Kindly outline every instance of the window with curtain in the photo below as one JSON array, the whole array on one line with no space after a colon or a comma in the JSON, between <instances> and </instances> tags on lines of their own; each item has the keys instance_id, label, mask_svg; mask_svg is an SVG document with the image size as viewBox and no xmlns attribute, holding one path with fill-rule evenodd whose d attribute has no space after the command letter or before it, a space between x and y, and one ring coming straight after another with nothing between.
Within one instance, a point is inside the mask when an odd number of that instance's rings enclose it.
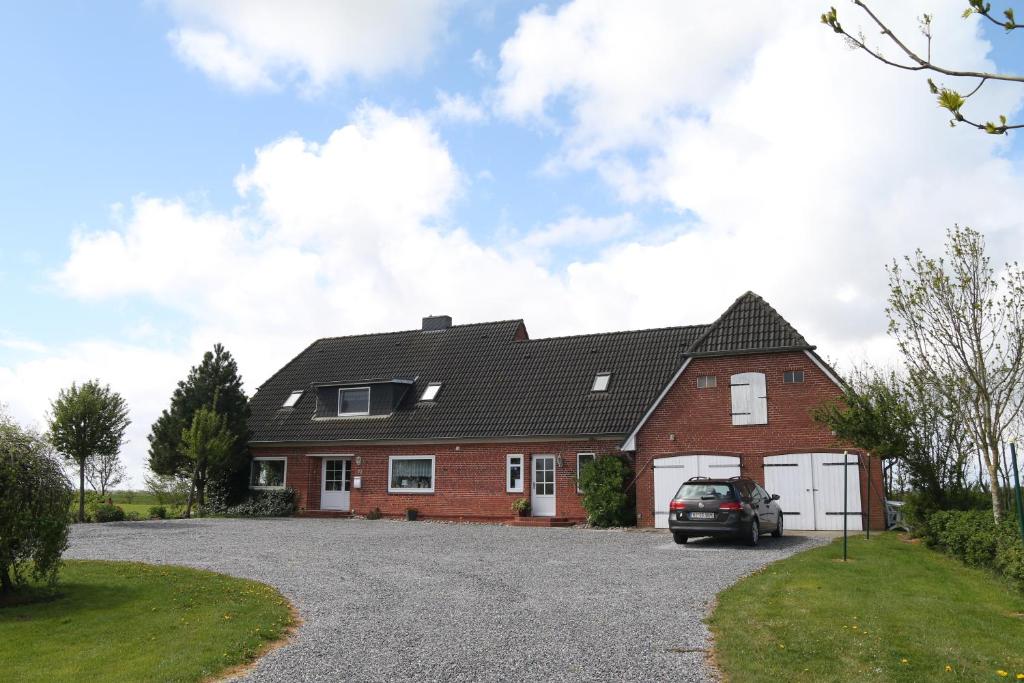
<instances>
[{"instance_id":1,"label":"window with curtain","mask_svg":"<svg viewBox=\"0 0 1024 683\"><path fill-rule=\"evenodd\" d=\"M280 488L284 486L286 461L282 458L267 459L265 458L257 458L252 460L250 484L250 488Z\"/></svg>"},{"instance_id":2,"label":"window with curtain","mask_svg":"<svg viewBox=\"0 0 1024 683\"><path fill-rule=\"evenodd\" d=\"M434 486L434 456L392 456L389 461L389 492L433 492Z\"/></svg>"}]
</instances>

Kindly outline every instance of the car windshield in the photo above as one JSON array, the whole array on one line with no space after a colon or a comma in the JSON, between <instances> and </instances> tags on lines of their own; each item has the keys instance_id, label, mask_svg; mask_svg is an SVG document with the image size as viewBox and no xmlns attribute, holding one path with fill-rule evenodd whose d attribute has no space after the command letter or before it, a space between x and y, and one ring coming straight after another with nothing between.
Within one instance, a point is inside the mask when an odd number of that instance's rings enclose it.
<instances>
[{"instance_id":1,"label":"car windshield","mask_svg":"<svg viewBox=\"0 0 1024 683\"><path fill-rule=\"evenodd\" d=\"M732 488L729 484L721 483L688 483L683 484L676 495L676 499L692 500L701 499L730 500L734 498Z\"/></svg>"}]
</instances>

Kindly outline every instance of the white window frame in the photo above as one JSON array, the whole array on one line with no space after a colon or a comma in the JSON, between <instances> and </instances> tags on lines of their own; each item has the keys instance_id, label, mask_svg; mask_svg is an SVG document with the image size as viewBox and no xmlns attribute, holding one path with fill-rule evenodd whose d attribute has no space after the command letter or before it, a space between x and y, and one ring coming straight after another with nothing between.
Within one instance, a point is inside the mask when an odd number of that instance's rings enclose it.
<instances>
[{"instance_id":1,"label":"white window frame","mask_svg":"<svg viewBox=\"0 0 1024 683\"><path fill-rule=\"evenodd\" d=\"M525 490L525 455L517 453L515 454L508 454L506 458L506 475L505 480L507 493L523 493ZM518 465L520 468L520 474L518 487L512 487L510 484L510 477L513 458L518 458Z\"/></svg>"},{"instance_id":2,"label":"white window frame","mask_svg":"<svg viewBox=\"0 0 1024 683\"><path fill-rule=\"evenodd\" d=\"M612 373L608 372L596 373L592 385L591 392L605 392L609 390ZM603 378L603 386L599 388L599 383Z\"/></svg>"},{"instance_id":3,"label":"white window frame","mask_svg":"<svg viewBox=\"0 0 1024 683\"><path fill-rule=\"evenodd\" d=\"M389 455L387 481L388 493L415 494L434 494L436 486L436 461L434 455ZM430 488L393 488L391 484L392 480L392 466L395 461L406 460L427 460L428 458L431 463L431 484Z\"/></svg>"},{"instance_id":4,"label":"white window frame","mask_svg":"<svg viewBox=\"0 0 1024 683\"><path fill-rule=\"evenodd\" d=\"M581 456L591 456L596 461L598 455L594 452L580 452L576 454L576 490L579 495L583 493L579 485L581 466L580 462Z\"/></svg>"},{"instance_id":5,"label":"white window frame","mask_svg":"<svg viewBox=\"0 0 1024 683\"><path fill-rule=\"evenodd\" d=\"M301 398L305 391L306 390L295 390L290 393L288 397L285 401L282 406L284 408L290 408L294 407Z\"/></svg>"},{"instance_id":6,"label":"white window frame","mask_svg":"<svg viewBox=\"0 0 1024 683\"><path fill-rule=\"evenodd\" d=\"M287 475L288 461L286 457L280 456L259 456L251 458L249 482L249 489L254 490L278 490L286 488L288 480ZM282 479L282 484L279 486L261 486L252 484L252 469L254 464L259 461L281 461L285 464Z\"/></svg>"},{"instance_id":7,"label":"white window frame","mask_svg":"<svg viewBox=\"0 0 1024 683\"><path fill-rule=\"evenodd\" d=\"M426 385L419 400L428 402L436 400L436 398L442 386L442 382L431 382ZM428 398L428 393L431 392L431 388L433 391Z\"/></svg>"},{"instance_id":8,"label":"white window frame","mask_svg":"<svg viewBox=\"0 0 1024 683\"><path fill-rule=\"evenodd\" d=\"M697 380L697 388L702 389L717 388L717 375L698 375Z\"/></svg>"},{"instance_id":9,"label":"white window frame","mask_svg":"<svg viewBox=\"0 0 1024 683\"><path fill-rule=\"evenodd\" d=\"M369 415L371 406L372 392L369 386L363 387L340 387L338 390L338 397L337 408L339 417L362 416ZM365 412L351 412L345 413L341 412L342 402L342 392L347 391L363 390L364 388L367 392L367 408Z\"/></svg>"}]
</instances>

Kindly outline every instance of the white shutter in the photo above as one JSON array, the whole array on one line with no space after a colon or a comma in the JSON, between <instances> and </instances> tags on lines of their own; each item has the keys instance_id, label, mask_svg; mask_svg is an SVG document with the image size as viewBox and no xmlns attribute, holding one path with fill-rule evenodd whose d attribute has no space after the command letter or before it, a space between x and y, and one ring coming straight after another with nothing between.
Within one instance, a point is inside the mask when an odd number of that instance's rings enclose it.
<instances>
[{"instance_id":1,"label":"white shutter","mask_svg":"<svg viewBox=\"0 0 1024 683\"><path fill-rule=\"evenodd\" d=\"M732 411L732 425L746 425L751 424L751 414L752 410L751 401L751 388L747 372L731 376L731 383Z\"/></svg>"},{"instance_id":2,"label":"white shutter","mask_svg":"<svg viewBox=\"0 0 1024 683\"><path fill-rule=\"evenodd\" d=\"M765 375L762 373L747 373L750 379L751 405L751 419L749 424L767 424L768 420L766 385Z\"/></svg>"}]
</instances>

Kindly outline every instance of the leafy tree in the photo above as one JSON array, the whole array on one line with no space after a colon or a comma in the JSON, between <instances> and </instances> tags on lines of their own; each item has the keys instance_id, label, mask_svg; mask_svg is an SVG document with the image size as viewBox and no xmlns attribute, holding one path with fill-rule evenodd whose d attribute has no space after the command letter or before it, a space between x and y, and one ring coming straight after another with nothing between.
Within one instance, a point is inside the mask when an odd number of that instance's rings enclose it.
<instances>
[{"instance_id":1,"label":"leafy tree","mask_svg":"<svg viewBox=\"0 0 1024 683\"><path fill-rule=\"evenodd\" d=\"M85 477L93 491L101 497L104 497L127 478L127 471L121 462L118 452L98 454L89 460L86 469Z\"/></svg>"},{"instance_id":2,"label":"leafy tree","mask_svg":"<svg viewBox=\"0 0 1024 683\"><path fill-rule=\"evenodd\" d=\"M226 417L207 407L203 407L195 412L191 425L183 431L181 438L182 453L191 464L191 479L185 517L190 517L194 496L203 505L205 487L211 472L218 472L228 460L235 439L228 426Z\"/></svg>"},{"instance_id":3,"label":"leafy tree","mask_svg":"<svg viewBox=\"0 0 1024 683\"><path fill-rule=\"evenodd\" d=\"M160 505L184 506L190 487L190 479L175 475L162 475L155 474L145 476L144 481L146 488L156 499Z\"/></svg>"},{"instance_id":4,"label":"leafy tree","mask_svg":"<svg viewBox=\"0 0 1024 683\"><path fill-rule=\"evenodd\" d=\"M973 446L980 451L990 478L993 514L997 522L1003 518L1003 503L998 491L1000 445L1024 409L1024 273L1017 264L1007 264L998 280L984 251L984 239L977 231L957 226L948 232L945 258L933 259L920 252L889 267L890 289L888 315L890 333L894 336L910 373L925 390L941 398L952 412L948 417L965 428Z\"/></svg>"},{"instance_id":5,"label":"leafy tree","mask_svg":"<svg viewBox=\"0 0 1024 683\"><path fill-rule=\"evenodd\" d=\"M72 490L46 440L37 434L23 430L0 412L0 531L0 591L6 595L25 579L26 570L35 578L52 584L56 581L61 555L67 546L68 511L72 498Z\"/></svg>"},{"instance_id":6,"label":"leafy tree","mask_svg":"<svg viewBox=\"0 0 1024 683\"><path fill-rule=\"evenodd\" d=\"M629 469L620 458L604 455L593 460L582 467L579 478L579 487L582 492L582 504L588 515L588 521L595 526L604 527L622 525L629 522L628 499L625 490Z\"/></svg>"},{"instance_id":7,"label":"leafy tree","mask_svg":"<svg viewBox=\"0 0 1024 683\"><path fill-rule=\"evenodd\" d=\"M85 521L85 481L87 471L93 458L117 456L124 441L124 435L130 423L126 401L118 394L111 390L109 385L100 385L98 381L92 380L79 386L73 383L69 389L62 390L51 405L50 438L54 448L64 456L66 460L77 465L79 472L79 507L78 518L80 522Z\"/></svg>"},{"instance_id":8,"label":"leafy tree","mask_svg":"<svg viewBox=\"0 0 1024 683\"><path fill-rule=\"evenodd\" d=\"M247 423L249 412L248 403L234 358L222 345L216 344L211 352L206 352L200 364L191 368L187 378L179 382L171 398L170 407L163 412L153 425L149 437L149 468L158 475L191 477L192 464L181 447L182 432L191 427L195 413L202 407L207 406L226 419L228 428L234 439L225 463L216 474L228 489L229 499L239 499L247 490L246 451L249 434Z\"/></svg>"},{"instance_id":9,"label":"leafy tree","mask_svg":"<svg viewBox=\"0 0 1024 683\"><path fill-rule=\"evenodd\" d=\"M907 473L912 487L926 499L930 508L946 508L952 500L959 500L967 487L967 471L971 450L965 427L954 416L958 413L945 403L944 399L915 378L893 372L883 372L869 367L853 371L840 400L826 403L813 412L815 419L827 425L841 442L851 443Z\"/></svg>"},{"instance_id":10,"label":"leafy tree","mask_svg":"<svg viewBox=\"0 0 1024 683\"><path fill-rule=\"evenodd\" d=\"M1024 127L1024 123L1009 124L1005 115L998 115L998 123L990 120L984 122L968 119L962 111L967 101L991 81L998 81L1024 84L1024 76L1005 73L964 70L937 64L932 58L933 16L926 13L919 18L919 28L926 42L925 51L913 50L907 42L900 38L861 0L853 0L880 32L886 41L896 48L900 56L893 58L886 57L880 47L869 44L863 32L859 30L854 37L841 23L835 6L821 16L821 21L838 34L842 35L851 47L865 52L884 64L906 71L928 72L950 77L970 79L974 87L968 92L963 93L952 88L936 84L930 77L926 80L931 93L937 97L938 105L952 114L951 126L961 123L991 134L1005 134L1012 130ZM990 3L983 0L967 0L967 6L963 13L964 19L976 14L991 23L1002 28L1008 33L1024 27L1015 21L1014 9L1008 7L1002 11L1002 18L997 18Z\"/></svg>"}]
</instances>

